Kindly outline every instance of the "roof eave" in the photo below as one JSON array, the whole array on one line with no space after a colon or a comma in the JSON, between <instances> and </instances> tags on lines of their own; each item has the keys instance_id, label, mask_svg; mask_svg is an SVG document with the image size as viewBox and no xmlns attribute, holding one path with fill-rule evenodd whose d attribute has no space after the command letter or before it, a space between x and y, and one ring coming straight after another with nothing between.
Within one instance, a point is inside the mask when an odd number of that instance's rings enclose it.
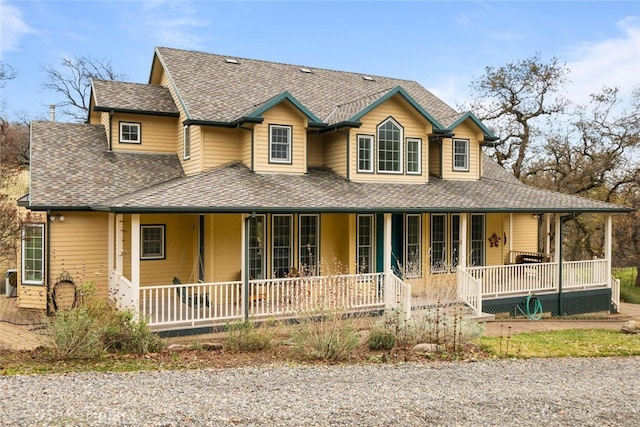
<instances>
[{"instance_id":1,"label":"roof eave","mask_svg":"<svg viewBox=\"0 0 640 427\"><path fill-rule=\"evenodd\" d=\"M97 112L115 112L127 114L151 115L156 116L160 116L179 117L179 112L167 112L144 110L128 109L122 108L118 108L102 106L96 106L92 109Z\"/></svg>"}]
</instances>

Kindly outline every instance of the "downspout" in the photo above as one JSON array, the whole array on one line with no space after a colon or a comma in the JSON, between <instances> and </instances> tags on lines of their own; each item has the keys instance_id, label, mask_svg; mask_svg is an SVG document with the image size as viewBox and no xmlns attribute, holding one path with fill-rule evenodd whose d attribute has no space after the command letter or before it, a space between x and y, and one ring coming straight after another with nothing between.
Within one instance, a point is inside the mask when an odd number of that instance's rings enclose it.
<instances>
[{"instance_id":1,"label":"downspout","mask_svg":"<svg viewBox=\"0 0 640 427\"><path fill-rule=\"evenodd\" d=\"M50 218L51 211L47 209L46 214L46 225L45 229L46 235L46 263L45 267L46 271L46 312L48 316L53 314L50 308L50 294L51 278L50 273L51 255L50 257L51 252L50 248L51 244L50 228L51 222L51 216Z\"/></svg>"},{"instance_id":2,"label":"downspout","mask_svg":"<svg viewBox=\"0 0 640 427\"><path fill-rule=\"evenodd\" d=\"M113 131L112 124L114 112L112 109L109 114L109 128L108 147L108 152L111 152L112 150L112 139Z\"/></svg>"}]
</instances>

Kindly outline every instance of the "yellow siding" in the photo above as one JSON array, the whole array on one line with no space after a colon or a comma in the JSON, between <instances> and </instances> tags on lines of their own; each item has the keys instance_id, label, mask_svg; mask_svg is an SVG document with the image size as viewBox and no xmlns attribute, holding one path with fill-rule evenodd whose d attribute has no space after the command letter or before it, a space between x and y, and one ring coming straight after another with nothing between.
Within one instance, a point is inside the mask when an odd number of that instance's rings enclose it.
<instances>
[{"instance_id":1,"label":"yellow siding","mask_svg":"<svg viewBox=\"0 0 640 427\"><path fill-rule=\"evenodd\" d=\"M325 140L325 165L333 170L339 175L345 177L347 176L347 149L346 136L343 134L335 132L335 133L326 134L324 138Z\"/></svg>"},{"instance_id":2,"label":"yellow siding","mask_svg":"<svg viewBox=\"0 0 640 427\"><path fill-rule=\"evenodd\" d=\"M21 308L26 308L46 310L46 287L44 286L21 285L19 288L18 297L18 306Z\"/></svg>"},{"instance_id":3,"label":"yellow siding","mask_svg":"<svg viewBox=\"0 0 640 427\"><path fill-rule=\"evenodd\" d=\"M405 100L398 96L394 96L365 115L361 120L362 126L350 134L350 180L364 182L374 181L383 182L421 183L428 181L427 167L428 161L427 136L431 131L431 124L416 112ZM403 150L402 157L402 174L382 173L377 173L376 153L377 141L377 126L391 116L403 128L402 143ZM375 173L357 173L357 134L376 135L374 139L374 167ZM418 138L422 140L421 155L421 175L406 174L406 138Z\"/></svg>"},{"instance_id":4,"label":"yellow siding","mask_svg":"<svg viewBox=\"0 0 640 427\"><path fill-rule=\"evenodd\" d=\"M207 170L221 165L240 160L241 156L242 139L246 131L219 127L207 127L202 129L203 170Z\"/></svg>"},{"instance_id":5,"label":"yellow siding","mask_svg":"<svg viewBox=\"0 0 640 427\"><path fill-rule=\"evenodd\" d=\"M255 126L254 145L254 166L256 172L270 172L275 173L298 174L306 173L306 163L307 141L306 129L307 121L304 115L287 101L283 102L273 107L264 113L264 123ZM269 125L288 125L292 126L292 143L291 164L269 163Z\"/></svg>"},{"instance_id":6,"label":"yellow siding","mask_svg":"<svg viewBox=\"0 0 640 427\"><path fill-rule=\"evenodd\" d=\"M64 212L65 222L57 220L49 223L50 244L52 249L50 255L50 275L51 285L55 284L61 276L70 276L78 287L86 283L95 283L97 295L105 298L108 293L108 217L106 213L84 212Z\"/></svg>"},{"instance_id":7,"label":"yellow siding","mask_svg":"<svg viewBox=\"0 0 640 427\"><path fill-rule=\"evenodd\" d=\"M538 222L537 218L530 214L513 214L513 225L512 229L514 234L512 242L512 247L514 251L538 252Z\"/></svg>"},{"instance_id":8,"label":"yellow siding","mask_svg":"<svg viewBox=\"0 0 640 427\"><path fill-rule=\"evenodd\" d=\"M505 256L508 256L508 246L505 251L504 232L504 223L502 214L493 213L485 215L485 243L486 265L500 265L504 264ZM494 234L499 237L498 246L491 247L490 243L488 239Z\"/></svg>"},{"instance_id":9,"label":"yellow siding","mask_svg":"<svg viewBox=\"0 0 640 427\"><path fill-rule=\"evenodd\" d=\"M140 277L141 285L158 285L171 283L174 276L179 278L183 283L196 282L198 278L197 259L198 223L198 216L185 214L176 215L140 215L140 225L165 225L165 259L155 260L140 260Z\"/></svg>"},{"instance_id":10,"label":"yellow siding","mask_svg":"<svg viewBox=\"0 0 640 427\"><path fill-rule=\"evenodd\" d=\"M459 180L477 180L480 176L480 171L481 151L479 141L484 138L482 132L469 120L467 120L454 129L455 139L468 139L470 155L469 160L469 171L453 171L453 139L443 139L443 154L442 173L444 179Z\"/></svg>"},{"instance_id":11,"label":"yellow siding","mask_svg":"<svg viewBox=\"0 0 640 427\"><path fill-rule=\"evenodd\" d=\"M175 132L177 119L174 117L167 117L117 113L113 115L111 128L113 133L112 148L115 151L138 151L157 153L174 153L176 149L176 139ZM141 124L141 144L120 143L119 138L119 130L120 122L132 122ZM103 125L105 116L108 124L108 113L103 113Z\"/></svg>"},{"instance_id":12,"label":"yellow siding","mask_svg":"<svg viewBox=\"0 0 640 427\"><path fill-rule=\"evenodd\" d=\"M109 142L111 137L110 118L110 114L106 112L102 112L100 113L96 113L99 114L99 123L103 125L104 128L106 133L107 143L107 147L109 147ZM117 135L117 132L114 134Z\"/></svg>"},{"instance_id":13,"label":"yellow siding","mask_svg":"<svg viewBox=\"0 0 640 427\"><path fill-rule=\"evenodd\" d=\"M215 214L213 220L213 233L214 237L212 250L214 255L213 276L213 281L234 281L240 279L241 263L241 238L243 217L239 214Z\"/></svg>"},{"instance_id":14,"label":"yellow siding","mask_svg":"<svg viewBox=\"0 0 640 427\"><path fill-rule=\"evenodd\" d=\"M429 175L440 177L442 176L442 168L440 156L441 156L441 144L434 142L429 143Z\"/></svg>"},{"instance_id":15,"label":"yellow siding","mask_svg":"<svg viewBox=\"0 0 640 427\"><path fill-rule=\"evenodd\" d=\"M350 214L322 214L320 217L320 238L321 254L320 259L322 275L339 274L343 274L349 272L349 253L350 241L349 226Z\"/></svg>"},{"instance_id":16,"label":"yellow siding","mask_svg":"<svg viewBox=\"0 0 640 427\"><path fill-rule=\"evenodd\" d=\"M243 134L241 138L240 158L244 165L251 169L253 168L252 161L252 146L253 130L243 130Z\"/></svg>"},{"instance_id":17,"label":"yellow siding","mask_svg":"<svg viewBox=\"0 0 640 427\"><path fill-rule=\"evenodd\" d=\"M314 134L309 134L307 137L307 150L308 166L325 166L324 139L321 135Z\"/></svg>"}]
</instances>

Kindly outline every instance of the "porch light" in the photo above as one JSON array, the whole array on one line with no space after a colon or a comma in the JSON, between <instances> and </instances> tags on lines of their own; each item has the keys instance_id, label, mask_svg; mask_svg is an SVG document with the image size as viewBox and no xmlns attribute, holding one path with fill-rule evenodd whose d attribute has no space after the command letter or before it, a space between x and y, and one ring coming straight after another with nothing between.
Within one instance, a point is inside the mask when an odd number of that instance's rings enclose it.
<instances>
[{"instance_id":1,"label":"porch light","mask_svg":"<svg viewBox=\"0 0 640 427\"><path fill-rule=\"evenodd\" d=\"M64 222L65 220L65 219L64 215L54 215L50 216L50 221L53 222L57 219L61 222Z\"/></svg>"}]
</instances>

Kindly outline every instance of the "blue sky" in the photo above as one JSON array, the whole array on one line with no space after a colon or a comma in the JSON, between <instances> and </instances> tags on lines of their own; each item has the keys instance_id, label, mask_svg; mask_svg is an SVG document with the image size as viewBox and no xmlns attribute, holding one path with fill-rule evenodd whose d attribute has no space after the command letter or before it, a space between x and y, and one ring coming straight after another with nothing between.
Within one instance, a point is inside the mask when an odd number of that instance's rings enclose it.
<instances>
[{"instance_id":1,"label":"blue sky","mask_svg":"<svg viewBox=\"0 0 640 427\"><path fill-rule=\"evenodd\" d=\"M115 70L127 76L126 80L144 83L148 81L154 46L162 46L199 50L227 55L415 80L454 106L465 99L470 82L483 74L486 66L498 66L539 53L545 60L555 56L572 70L566 95L576 102L585 102L588 94L599 91L603 86L617 86L627 93L640 82L640 2L636 1L486 1L338 2L287 1L283 2L255 1L30 1L0 0L0 60L18 71L18 77L8 82L0 95L7 115L11 118L22 113L33 119L48 117L48 105L61 101L56 95L40 88L45 79L42 66L59 64L65 56L87 56L110 59Z\"/></svg>"}]
</instances>

